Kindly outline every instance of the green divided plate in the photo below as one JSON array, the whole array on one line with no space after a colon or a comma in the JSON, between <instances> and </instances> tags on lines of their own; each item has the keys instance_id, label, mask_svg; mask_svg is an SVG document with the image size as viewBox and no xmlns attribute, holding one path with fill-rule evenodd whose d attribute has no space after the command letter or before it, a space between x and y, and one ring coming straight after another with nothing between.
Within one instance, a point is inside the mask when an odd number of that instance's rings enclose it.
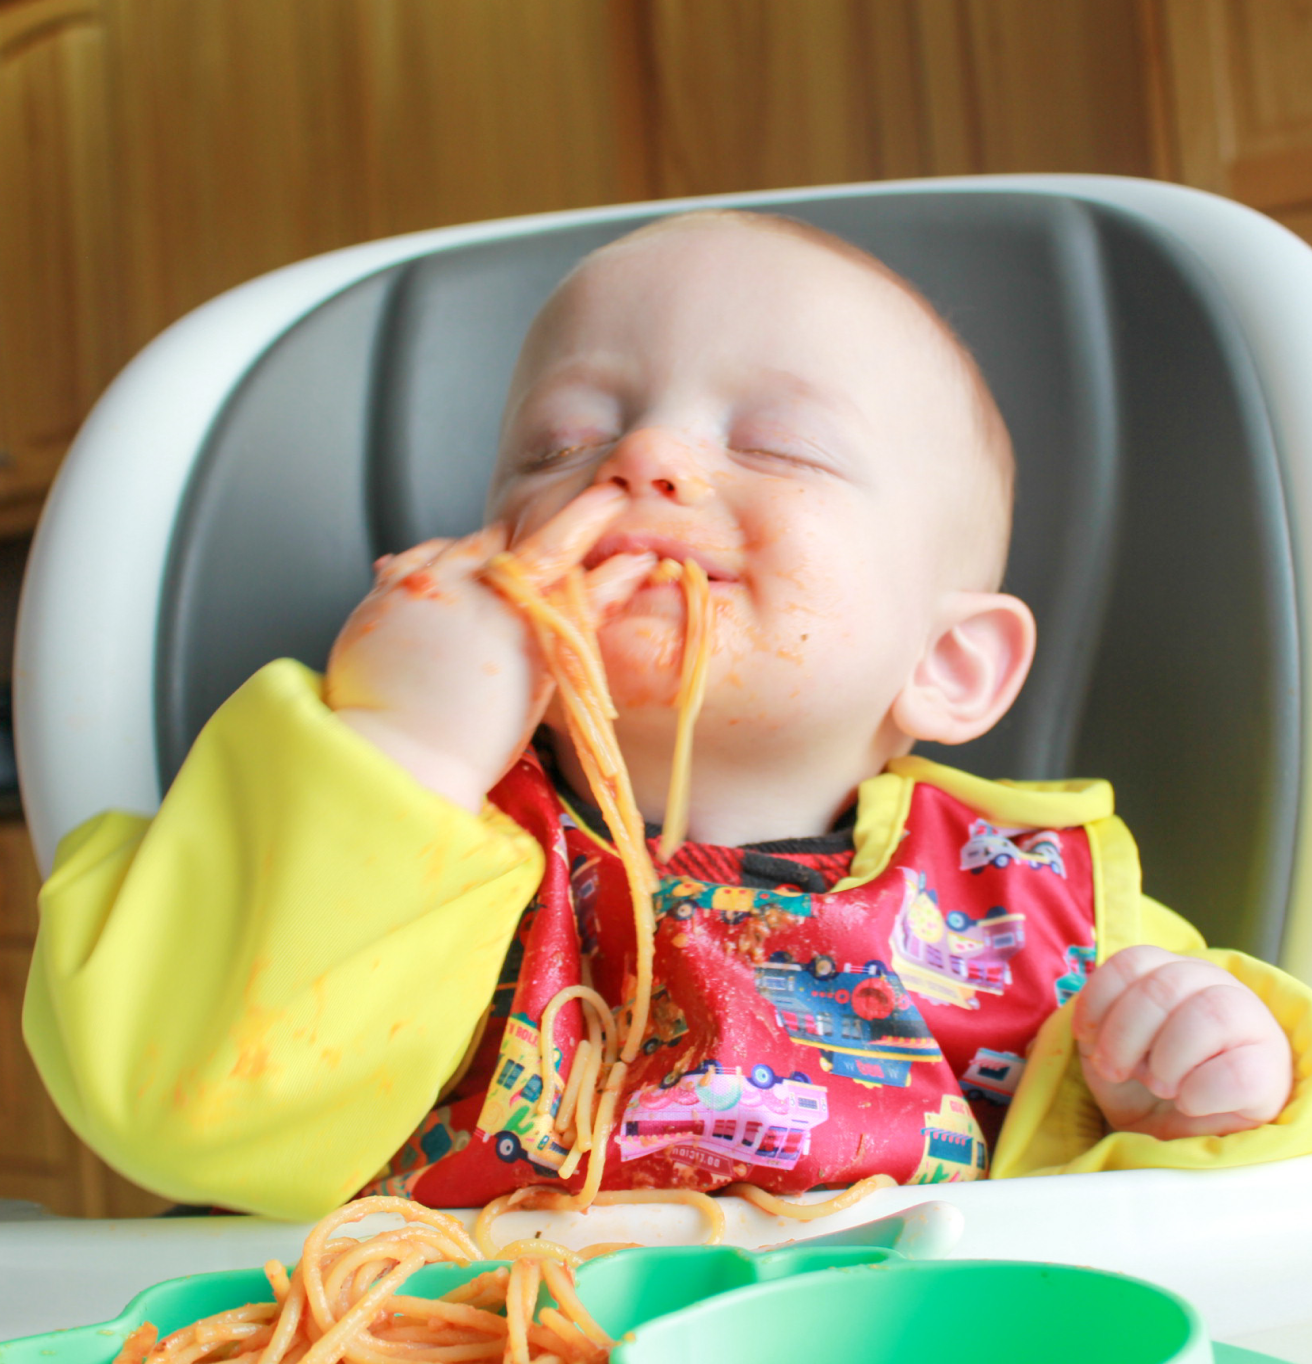
<instances>
[{"instance_id":1,"label":"green divided plate","mask_svg":"<svg viewBox=\"0 0 1312 1364\"><path fill-rule=\"evenodd\" d=\"M613 1364L730 1364L804 1360L808 1364L891 1364L917 1358L967 1358L980 1364L1256 1364L1271 1357L1209 1343L1195 1309L1168 1291L1121 1275L1052 1264L988 1261L909 1262L886 1248L799 1245L757 1253L726 1247L678 1247L624 1251L587 1263L578 1270L578 1294L604 1330L621 1343L612 1354ZM149 1319L163 1335L207 1315L247 1302L272 1300L267 1280L257 1269L186 1276L142 1291L114 1321L0 1343L0 1364L109 1364L130 1332ZM440 1297L489 1266L429 1265L406 1285L408 1295Z\"/></svg>"}]
</instances>

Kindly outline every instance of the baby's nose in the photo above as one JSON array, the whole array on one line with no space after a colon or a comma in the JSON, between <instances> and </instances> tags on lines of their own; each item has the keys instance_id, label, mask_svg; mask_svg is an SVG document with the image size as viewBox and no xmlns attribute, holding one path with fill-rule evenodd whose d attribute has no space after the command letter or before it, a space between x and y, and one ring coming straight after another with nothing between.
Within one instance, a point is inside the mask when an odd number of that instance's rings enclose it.
<instances>
[{"instance_id":1,"label":"baby's nose","mask_svg":"<svg viewBox=\"0 0 1312 1364\"><path fill-rule=\"evenodd\" d=\"M644 428L629 433L616 443L607 459L597 468L596 483L615 483L636 498L655 496L683 505L693 505L703 499L711 490L697 447L685 437L657 428Z\"/></svg>"}]
</instances>

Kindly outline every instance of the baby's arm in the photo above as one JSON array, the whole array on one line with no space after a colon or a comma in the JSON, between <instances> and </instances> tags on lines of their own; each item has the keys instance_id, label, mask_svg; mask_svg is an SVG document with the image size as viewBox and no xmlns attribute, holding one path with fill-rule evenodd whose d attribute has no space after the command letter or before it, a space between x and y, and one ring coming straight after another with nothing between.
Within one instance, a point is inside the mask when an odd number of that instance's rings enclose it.
<instances>
[{"instance_id":1,"label":"baby's arm","mask_svg":"<svg viewBox=\"0 0 1312 1364\"><path fill-rule=\"evenodd\" d=\"M1221 1135L1248 1130L1273 1120L1287 1104L1292 1086L1292 1060L1289 1042L1270 1010L1253 991L1215 963L1145 945L1126 948L1107 959L1093 975L1075 1003L1074 1031L1086 1083L1112 1128L1167 1140L1194 1135Z\"/></svg>"},{"instance_id":2,"label":"baby's arm","mask_svg":"<svg viewBox=\"0 0 1312 1364\"><path fill-rule=\"evenodd\" d=\"M47 1087L73 1129L119 1171L168 1197L304 1220L320 1216L370 1180L415 1127L458 1064L489 1002L514 929L542 874L538 842L490 805L476 816L429 792L336 719L321 700L319 677L284 659L266 667L229 699L201 733L153 821L117 812L99 816L65 838L41 899L41 922L24 1011L24 1033Z\"/></svg>"}]
</instances>

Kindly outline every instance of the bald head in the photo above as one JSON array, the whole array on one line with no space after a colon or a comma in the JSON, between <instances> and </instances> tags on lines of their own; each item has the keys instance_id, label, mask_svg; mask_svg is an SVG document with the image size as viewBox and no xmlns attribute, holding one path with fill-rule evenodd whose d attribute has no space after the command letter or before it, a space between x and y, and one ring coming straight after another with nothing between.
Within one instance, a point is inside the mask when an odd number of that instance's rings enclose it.
<instances>
[{"instance_id":1,"label":"bald head","mask_svg":"<svg viewBox=\"0 0 1312 1364\"><path fill-rule=\"evenodd\" d=\"M959 572L963 585L988 590L998 588L1004 576L1011 533L1015 471L1014 449L1003 417L973 355L938 311L912 284L871 253L845 239L805 221L778 214L728 209L708 209L662 217L590 253L560 287L561 291L593 261L641 248L643 244L668 235L704 231L769 233L840 260L894 292L921 325L910 329L923 351L925 363L937 370L944 405L930 417L936 424L951 423L959 429L949 438L958 453L951 492L945 488L944 511L949 540L960 557ZM872 326L887 322L872 313Z\"/></svg>"},{"instance_id":2,"label":"bald head","mask_svg":"<svg viewBox=\"0 0 1312 1364\"><path fill-rule=\"evenodd\" d=\"M845 425L850 459L880 467L879 480L906 476L918 482L923 495L916 514L937 539L936 575L946 587L994 591L1004 575L1010 530L1013 460L1006 427L972 356L922 294L865 250L808 224L772 215L714 210L666 217L620 238L586 257L553 293L530 328L508 396L499 462L489 501L492 514L503 515L506 491L524 468L524 446L545 439L532 432L554 426L559 395L585 389L598 419L580 422L574 403L567 427L587 432L664 419L693 389L714 389L722 415L742 408L747 386L757 408L776 408L805 388L812 425ZM657 412L643 412L654 396Z\"/></svg>"}]
</instances>

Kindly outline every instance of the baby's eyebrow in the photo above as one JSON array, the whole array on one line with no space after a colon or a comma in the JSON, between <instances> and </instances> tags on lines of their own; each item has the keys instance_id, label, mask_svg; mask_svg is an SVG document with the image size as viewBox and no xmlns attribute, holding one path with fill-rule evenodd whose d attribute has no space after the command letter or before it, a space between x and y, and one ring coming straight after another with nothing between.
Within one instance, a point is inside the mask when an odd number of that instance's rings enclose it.
<instances>
[{"instance_id":1,"label":"baby's eyebrow","mask_svg":"<svg viewBox=\"0 0 1312 1364\"><path fill-rule=\"evenodd\" d=\"M632 382L634 375L634 366L615 357L578 357L548 367L535 378L529 390L530 395L545 389L568 385L591 386L606 388L622 387Z\"/></svg>"},{"instance_id":2,"label":"baby's eyebrow","mask_svg":"<svg viewBox=\"0 0 1312 1364\"><path fill-rule=\"evenodd\" d=\"M819 384L792 371L763 367L743 376L743 387L763 389L768 396L779 396L781 391L785 396L801 399L827 410L837 409L854 419L862 416L861 409L846 390L831 385Z\"/></svg>"}]
</instances>

